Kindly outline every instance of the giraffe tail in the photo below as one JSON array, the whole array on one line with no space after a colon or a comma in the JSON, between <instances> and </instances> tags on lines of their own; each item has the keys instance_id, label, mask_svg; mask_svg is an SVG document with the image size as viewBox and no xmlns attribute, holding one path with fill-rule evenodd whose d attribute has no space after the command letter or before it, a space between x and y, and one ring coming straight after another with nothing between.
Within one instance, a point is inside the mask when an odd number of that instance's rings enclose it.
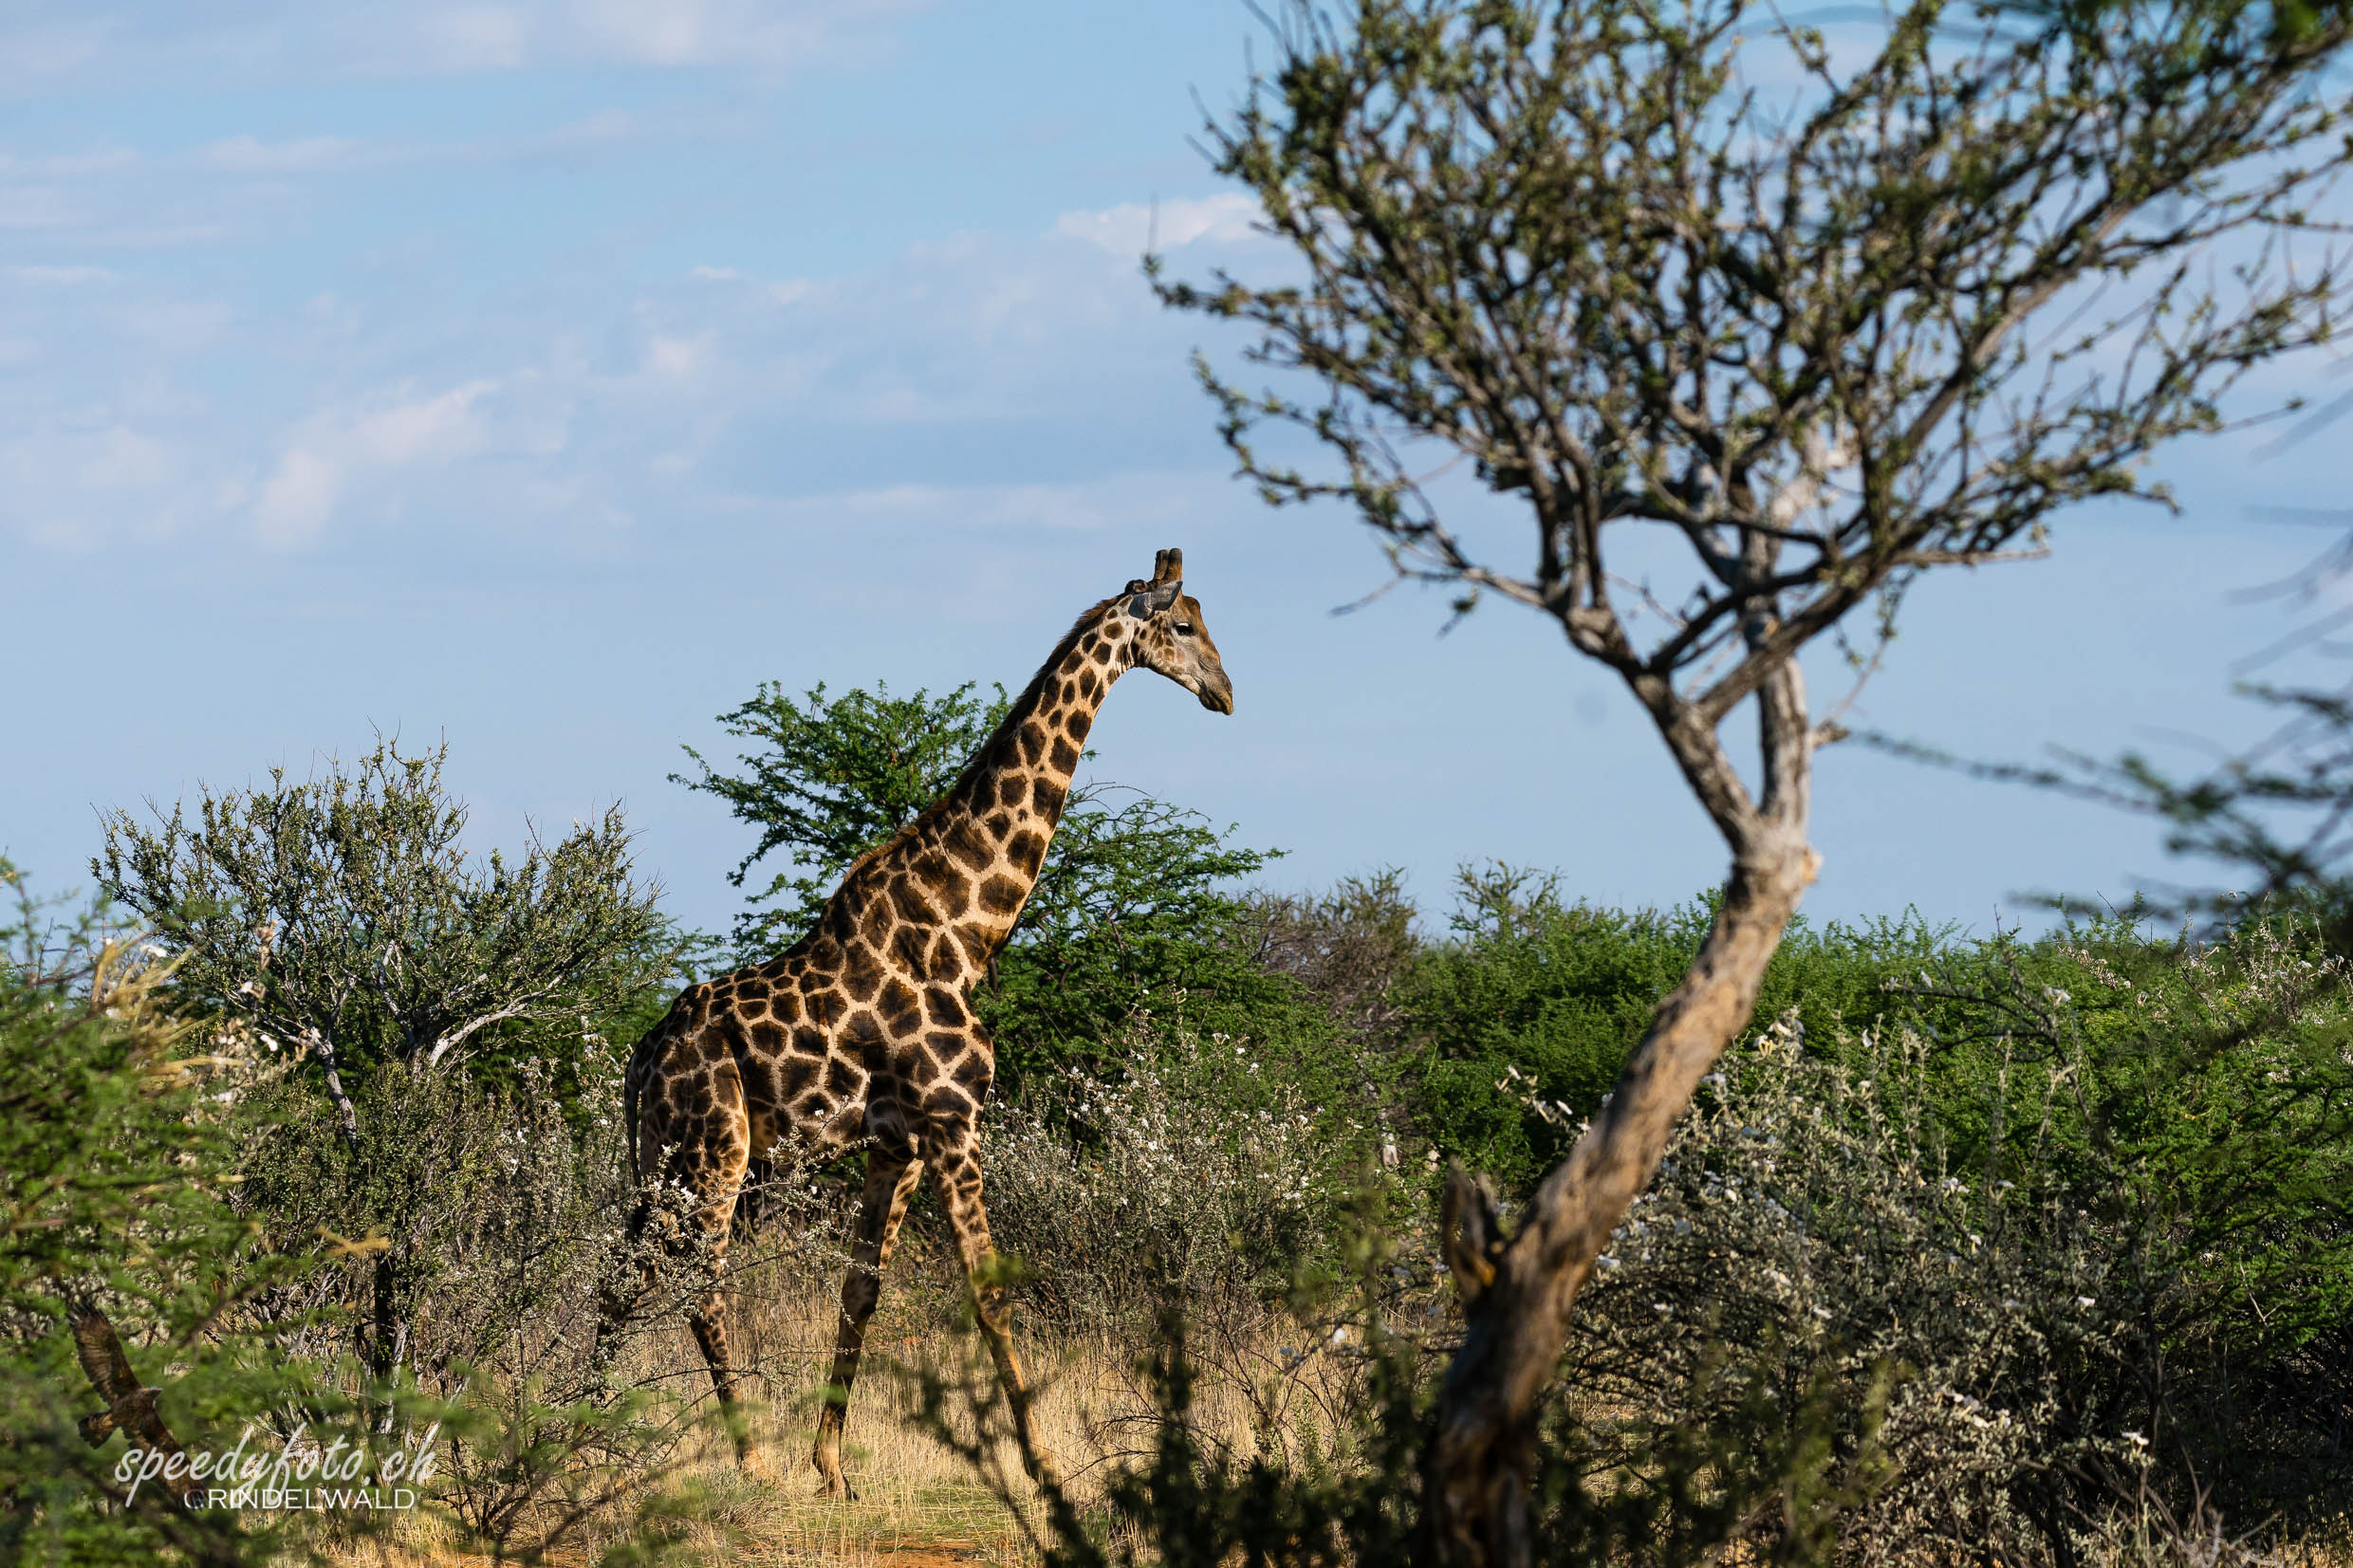
<instances>
[{"instance_id":1,"label":"giraffe tail","mask_svg":"<svg viewBox=\"0 0 2353 1568\"><path fill-rule=\"evenodd\" d=\"M623 1097L623 1135L628 1153L633 1190L642 1187L644 1175L639 1149L639 1120L640 1079L636 1068L638 1052L643 1049L641 1042L637 1051L633 1051L629 1069L624 1075Z\"/></svg>"}]
</instances>

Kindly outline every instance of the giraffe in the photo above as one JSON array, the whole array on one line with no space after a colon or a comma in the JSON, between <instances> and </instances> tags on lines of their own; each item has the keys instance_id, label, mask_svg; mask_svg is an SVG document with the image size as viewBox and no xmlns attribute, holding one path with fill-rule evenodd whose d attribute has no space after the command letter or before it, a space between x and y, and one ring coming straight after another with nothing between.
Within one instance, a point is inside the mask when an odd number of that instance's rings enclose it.
<instances>
[{"instance_id":1,"label":"giraffe","mask_svg":"<svg viewBox=\"0 0 2353 1568\"><path fill-rule=\"evenodd\" d=\"M867 1166L832 1363L811 1457L829 1495L848 1496L839 1448L866 1329L901 1220L925 1171L936 1176L1027 1468L1042 1482L1053 1476L1052 1460L1037 1439L989 1233L975 1134L995 1065L991 1042L971 1009L971 993L1005 943L1039 873L1097 710L1121 673L1140 665L1177 682L1214 712L1232 712L1232 688L1195 600L1183 593L1180 550L1160 550L1151 581L1137 580L1082 614L944 796L848 870L811 931L779 957L686 988L633 1052L625 1082L626 1128L636 1171L681 1184L713 1265L711 1284L688 1315L724 1412L733 1415L737 1398L719 1290L733 1208L750 1160L789 1135L823 1152L865 1139ZM650 1208L642 1198L630 1223L633 1237L642 1232ZM753 1457L742 1426L731 1420L742 1461ZM621 1307L607 1297L608 1328Z\"/></svg>"}]
</instances>

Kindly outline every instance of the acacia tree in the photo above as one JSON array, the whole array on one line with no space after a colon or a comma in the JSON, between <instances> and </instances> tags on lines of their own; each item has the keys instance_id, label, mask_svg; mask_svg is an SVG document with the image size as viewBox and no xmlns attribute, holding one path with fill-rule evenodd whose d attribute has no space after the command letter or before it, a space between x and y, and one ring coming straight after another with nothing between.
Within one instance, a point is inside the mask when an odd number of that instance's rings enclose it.
<instances>
[{"instance_id":1,"label":"acacia tree","mask_svg":"<svg viewBox=\"0 0 2353 1568\"><path fill-rule=\"evenodd\" d=\"M441 784L446 747L406 757L385 741L349 769L331 764L324 776L295 784L274 769L267 788L201 793L194 817L178 804L149 825L125 810L104 814L105 843L91 867L104 895L138 914L174 959L173 994L190 1011L288 1059L312 1063L349 1158L345 1198L363 1210L362 1190L376 1189L389 1234L374 1253L372 1311L354 1330L362 1363L380 1383L400 1370L429 1262L417 1248L447 1199L412 1163L416 1150L362 1114L399 1100L412 1079L474 1065L497 1047L560 1056L595 1049L597 1030L674 968L675 944L652 890L632 880L627 832L618 806L550 845L534 839L520 858L469 856L462 843L468 814Z\"/></svg>"},{"instance_id":2,"label":"acacia tree","mask_svg":"<svg viewBox=\"0 0 2353 1568\"><path fill-rule=\"evenodd\" d=\"M1528 1561L1533 1412L1557 1366L1574 1300L1702 1076L1751 1017L1763 970L1819 865L1807 837L1813 751L1840 732L1810 705L1798 655L1869 609L1883 638L1903 590L1923 572L2031 553L2055 510L2097 495L2167 501L2142 461L2175 437L2224 428L2223 398L2254 365L2325 338L2344 271L2306 210L2346 158L2339 108L2321 89L2353 26L2343 9L2214 0L2092 0L2028 15L1918 0L1841 46L1736 0L1359 0L1283 12L1277 62L1206 135L1217 170L1246 185L1298 264L1294 280L1175 282L1147 261L1164 304L1243 324L1273 385L1247 388L1201 362L1241 470L1272 505L1338 498L1376 533L1399 576L1453 585L1463 612L1491 593L1552 618L1576 652L1615 671L1641 706L1731 853L1723 903L1684 981L1665 998L1614 1092L1508 1234L1480 1186L1455 1173L1445 1227L1468 1325L1441 1391L1424 1473L1433 1549L1474 1561ZM1533 558L1514 566L1477 547L1431 478L1466 455L1484 486L1527 507ZM1744 778L1724 729L1743 710L1757 721L1755 767ZM1768 93L1751 80L1768 60L1796 85ZM1688 587L1652 591L1679 550Z\"/></svg>"}]
</instances>

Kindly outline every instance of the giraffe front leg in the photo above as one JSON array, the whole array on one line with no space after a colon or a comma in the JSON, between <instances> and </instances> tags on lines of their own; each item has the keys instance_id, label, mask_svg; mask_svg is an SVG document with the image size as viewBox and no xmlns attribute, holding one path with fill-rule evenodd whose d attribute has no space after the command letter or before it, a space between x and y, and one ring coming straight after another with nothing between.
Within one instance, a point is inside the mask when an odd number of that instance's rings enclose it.
<instances>
[{"instance_id":1,"label":"giraffe front leg","mask_svg":"<svg viewBox=\"0 0 2353 1568\"><path fill-rule=\"evenodd\" d=\"M711 1205L697 1213L695 1228L701 1232L701 1259L710 1270L710 1284L687 1314L688 1322L709 1370L723 1424L730 1436L739 1464L749 1467L753 1463L753 1447L749 1421L740 1404L738 1379L731 1358L725 1314L725 1268L734 1197L732 1190L724 1203Z\"/></svg>"},{"instance_id":2,"label":"giraffe front leg","mask_svg":"<svg viewBox=\"0 0 2353 1568\"><path fill-rule=\"evenodd\" d=\"M1028 1474L1043 1486L1059 1486L1060 1475L1054 1457L1038 1437L1029 1395L1010 1334L1010 1311L999 1260L991 1242L982 1192L982 1168L968 1144L961 1152L937 1157L939 1185L971 1288L975 1314L996 1367L1013 1421L1017 1444Z\"/></svg>"},{"instance_id":3,"label":"giraffe front leg","mask_svg":"<svg viewBox=\"0 0 2353 1568\"><path fill-rule=\"evenodd\" d=\"M879 1301L882 1270L887 1266L901 1222L923 1171L922 1162L904 1155L893 1155L879 1146L870 1152L850 1268L843 1285L836 1351L825 1389L812 1455L827 1496L856 1499L841 1469L840 1449L850 1393L860 1366L865 1327Z\"/></svg>"}]
</instances>

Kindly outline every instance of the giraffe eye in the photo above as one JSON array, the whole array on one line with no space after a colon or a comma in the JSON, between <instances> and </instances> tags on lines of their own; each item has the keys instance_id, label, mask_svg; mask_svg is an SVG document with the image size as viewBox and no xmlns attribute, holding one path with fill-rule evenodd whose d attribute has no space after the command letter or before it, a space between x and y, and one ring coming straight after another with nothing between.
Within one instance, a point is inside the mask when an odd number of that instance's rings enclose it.
<instances>
[{"instance_id":1,"label":"giraffe eye","mask_svg":"<svg viewBox=\"0 0 2353 1568\"><path fill-rule=\"evenodd\" d=\"M1195 635L1195 628L1190 621L1178 621L1174 624L1174 630L1177 635L1189 636Z\"/></svg>"}]
</instances>

